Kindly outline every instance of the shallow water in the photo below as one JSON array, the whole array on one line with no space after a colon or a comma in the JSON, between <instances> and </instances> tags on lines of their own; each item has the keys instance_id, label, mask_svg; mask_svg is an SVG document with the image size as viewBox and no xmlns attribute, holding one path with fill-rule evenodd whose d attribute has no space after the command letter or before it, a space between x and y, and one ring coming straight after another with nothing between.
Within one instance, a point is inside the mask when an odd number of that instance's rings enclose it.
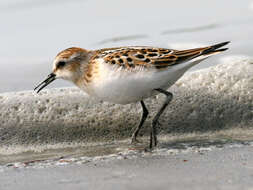
<instances>
[{"instance_id":1,"label":"shallow water","mask_svg":"<svg viewBox=\"0 0 253 190\"><path fill-rule=\"evenodd\" d=\"M0 3L0 20L2 24L0 34L0 53L1 61L0 82L0 92L26 90L30 90L50 72L53 58L61 50L71 46L79 46L84 48L93 49L105 47L131 45L146 45L175 48L186 48L201 45L207 45L229 40L232 41L229 52L215 57L204 62L200 66L193 68L196 69L206 67L218 63L219 58L225 55L237 54L251 56L253 55L252 51L253 45L250 38L253 32L253 27L252 23L253 19L252 0L236 1L224 0L204 1L198 0L193 3L185 0L175 1L165 1L161 0L153 1L135 1L131 0L127 1L117 1L113 0L103 1L80 0L68 1L16 0L13 1L3 0ZM72 86L68 83L60 80L49 86L49 88L67 86Z\"/></svg>"}]
</instances>

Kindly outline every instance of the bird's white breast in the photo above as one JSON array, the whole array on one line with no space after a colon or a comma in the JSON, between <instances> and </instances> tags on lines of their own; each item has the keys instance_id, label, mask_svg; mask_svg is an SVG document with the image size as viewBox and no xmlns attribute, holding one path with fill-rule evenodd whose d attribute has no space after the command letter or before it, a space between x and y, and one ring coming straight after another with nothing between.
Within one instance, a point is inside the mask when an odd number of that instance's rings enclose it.
<instances>
[{"instance_id":1,"label":"bird's white breast","mask_svg":"<svg viewBox=\"0 0 253 190\"><path fill-rule=\"evenodd\" d=\"M104 63L102 59L97 62L99 66L98 74L97 75L88 86L88 91L84 90L92 96L102 100L114 103L125 104L142 100L157 93L153 89L161 88L166 89L172 85L173 85L176 80L181 77L184 72L182 69L177 70L173 69L167 69L163 71L159 71L154 68L139 68L139 70L136 69L132 71L121 67Z\"/></svg>"}]
</instances>

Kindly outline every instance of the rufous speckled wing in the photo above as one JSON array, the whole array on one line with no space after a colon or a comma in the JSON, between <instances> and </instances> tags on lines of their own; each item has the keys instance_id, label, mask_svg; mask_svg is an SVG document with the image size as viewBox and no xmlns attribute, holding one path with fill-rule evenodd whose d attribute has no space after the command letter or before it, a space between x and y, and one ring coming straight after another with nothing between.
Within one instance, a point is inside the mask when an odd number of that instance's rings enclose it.
<instances>
[{"instance_id":1,"label":"rufous speckled wing","mask_svg":"<svg viewBox=\"0 0 253 190\"><path fill-rule=\"evenodd\" d=\"M106 63L113 65L117 65L121 67L129 69L133 69L137 67L154 67L158 69L163 69L173 65L179 64L197 57L202 55L206 55L226 50L226 48L222 49L217 49L225 45L230 42L225 42L211 46L200 48L185 50L177 50L161 48L157 48L141 46L127 47L112 48L97 50L92 59L103 58Z\"/></svg>"}]
</instances>

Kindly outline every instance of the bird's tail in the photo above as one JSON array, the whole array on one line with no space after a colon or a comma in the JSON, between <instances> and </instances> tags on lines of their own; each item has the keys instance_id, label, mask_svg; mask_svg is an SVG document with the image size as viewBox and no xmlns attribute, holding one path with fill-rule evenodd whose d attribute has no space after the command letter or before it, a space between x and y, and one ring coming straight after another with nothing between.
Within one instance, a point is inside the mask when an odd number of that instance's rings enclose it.
<instances>
[{"instance_id":1,"label":"bird's tail","mask_svg":"<svg viewBox=\"0 0 253 190\"><path fill-rule=\"evenodd\" d=\"M204 49L201 53L200 56L203 55L210 55L222 52L227 50L229 48L220 48L230 43L230 41L226 41L228 42L224 42L210 46L209 46L205 48Z\"/></svg>"},{"instance_id":2,"label":"bird's tail","mask_svg":"<svg viewBox=\"0 0 253 190\"><path fill-rule=\"evenodd\" d=\"M217 44L210 46L198 48L183 50L173 50L172 53L169 54L165 56L158 58L154 61L154 66L155 64L156 68L162 69L168 67L168 66L177 65L180 67L185 67L185 65L189 65L187 66L190 67L196 64L210 56L224 51L228 49L229 48L221 48L229 43L229 41L227 42L225 42Z\"/></svg>"},{"instance_id":3,"label":"bird's tail","mask_svg":"<svg viewBox=\"0 0 253 190\"><path fill-rule=\"evenodd\" d=\"M227 42L223 42L218 44L213 45L201 48L192 49L176 52L176 54L178 54L182 56L189 56L186 68L189 68L199 63L204 60L210 56L217 54L224 51L228 49L229 48L221 48L231 42L228 41Z\"/></svg>"}]
</instances>

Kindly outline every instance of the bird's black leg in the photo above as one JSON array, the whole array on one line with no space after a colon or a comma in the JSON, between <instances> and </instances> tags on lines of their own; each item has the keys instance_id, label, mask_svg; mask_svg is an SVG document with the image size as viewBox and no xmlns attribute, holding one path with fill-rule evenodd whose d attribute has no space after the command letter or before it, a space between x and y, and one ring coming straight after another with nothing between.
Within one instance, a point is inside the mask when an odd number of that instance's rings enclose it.
<instances>
[{"instance_id":1,"label":"bird's black leg","mask_svg":"<svg viewBox=\"0 0 253 190\"><path fill-rule=\"evenodd\" d=\"M142 99L140 102L142 106L142 109L143 111L141 120L138 126L135 130L132 135L131 143L133 143L138 142L137 137L138 134L141 128L147 117L149 112L148 111Z\"/></svg>"},{"instance_id":2,"label":"bird's black leg","mask_svg":"<svg viewBox=\"0 0 253 190\"><path fill-rule=\"evenodd\" d=\"M151 128L150 139L150 143L149 148L152 149L153 147L153 143L155 147L157 144L157 135L156 126L158 122L158 120L160 116L163 112L172 99L173 98L173 94L165 90L161 89L154 89L157 91L164 94L165 96L166 94L166 99L164 103L158 112L155 116L152 122Z\"/></svg>"}]
</instances>

